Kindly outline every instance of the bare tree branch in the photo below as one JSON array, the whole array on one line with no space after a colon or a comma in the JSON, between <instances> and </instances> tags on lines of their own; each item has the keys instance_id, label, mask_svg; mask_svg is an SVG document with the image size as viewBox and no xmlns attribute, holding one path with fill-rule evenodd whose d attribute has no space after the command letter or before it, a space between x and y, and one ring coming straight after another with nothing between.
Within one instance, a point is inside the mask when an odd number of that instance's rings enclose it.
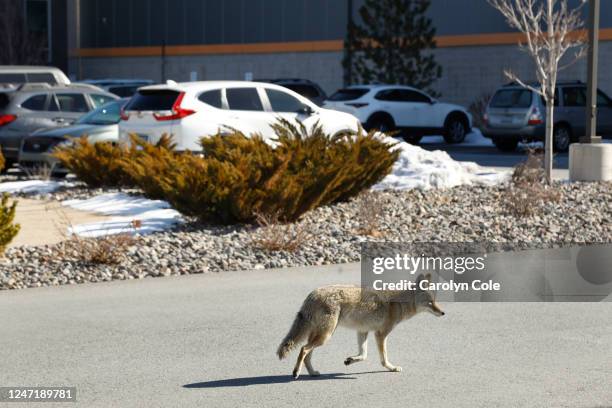
<instances>
[{"instance_id":1,"label":"bare tree branch","mask_svg":"<svg viewBox=\"0 0 612 408\"><path fill-rule=\"evenodd\" d=\"M579 5L573 9L568 6L568 0L488 0L489 4L498 10L505 18L509 26L524 34L526 43L519 42L519 47L531 56L535 64L537 79L540 85L536 87L524 82L510 70L503 71L509 79L542 96L546 103L545 170L548 181L551 182L552 172L553 121L555 92L558 72L573 64L585 55L584 37L580 34L583 28L582 14L581 9L588 0L579 0ZM570 50L575 50L574 54L570 55L567 63L561 64L562 59L567 56Z\"/></svg>"}]
</instances>

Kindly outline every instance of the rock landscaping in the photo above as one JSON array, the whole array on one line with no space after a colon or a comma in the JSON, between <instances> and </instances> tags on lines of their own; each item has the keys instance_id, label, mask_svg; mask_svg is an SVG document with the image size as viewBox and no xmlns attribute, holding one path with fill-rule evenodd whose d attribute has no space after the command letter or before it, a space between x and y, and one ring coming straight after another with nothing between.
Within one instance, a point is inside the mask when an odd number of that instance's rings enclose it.
<instances>
[{"instance_id":1,"label":"rock landscaping","mask_svg":"<svg viewBox=\"0 0 612 408\"><path fill-rule=\"evenodd\" d=\"M130 239L108 240L95 256L84 256L84 247L91 251L91 245L77 238L52 246L29 246L9 248L0 260L0 289L10 289L163 276L293 266L334 264L359 261L360 243L368 241L387 242L502 242L516 248L528 242L530 247L553 247L579 242L612 242L612 183L559 183L554 187L559 193L559 200L539 203L534 215L520 216L512 213L507 206L507 186L466 185L447 189L370 192L367 200L362 197L343 203L322 207L309 212L297 224L257 226L247 225L224 227L204 225L189 221L170 230L140 236L135 224L136 234ZM48 199L87 198L109 190L90 190L77 185L44 195ZM292 239L290 250L282 250L284 240ZM111 248L115 241L120 242L121 248ZM112 259L104 258L112 251Z\"/></svg>"}]
</instances>

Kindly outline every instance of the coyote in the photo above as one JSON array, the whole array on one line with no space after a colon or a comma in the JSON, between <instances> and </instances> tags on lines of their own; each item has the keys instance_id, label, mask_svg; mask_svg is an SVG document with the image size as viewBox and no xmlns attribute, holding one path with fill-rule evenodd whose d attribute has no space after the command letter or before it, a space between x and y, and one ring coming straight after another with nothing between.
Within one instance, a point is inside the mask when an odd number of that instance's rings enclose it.
<instances>
[{"instance_id":1,"label":"coyote","mask_svg":"<svg viewBox=\"0 0 612 408\"><path fill-rule=\"evenodd\" d=\"M445 314L436 303L434 293L427 290L393 291L383 291L365 290L357 286L345 286L336 285L318 288L307 296L288 333L277 350L278 357L282 359L302 342L306 341L299 354L292 376L297 379L304 363L310 376L321 375L313 368L311 359L314 348L321 346L331 337L338 325L357 330L359 354L345 359L344 364L348 365L367 359L367 332L374 331L382 365L387 369L394 372L401 372L401 367L392 365L387 358L386 338L396 325L422 311L427 311L439 317ZM421 275L417 279L417 289L421 280L431 281L431 274Z\"/></svg>"}]
</instances>

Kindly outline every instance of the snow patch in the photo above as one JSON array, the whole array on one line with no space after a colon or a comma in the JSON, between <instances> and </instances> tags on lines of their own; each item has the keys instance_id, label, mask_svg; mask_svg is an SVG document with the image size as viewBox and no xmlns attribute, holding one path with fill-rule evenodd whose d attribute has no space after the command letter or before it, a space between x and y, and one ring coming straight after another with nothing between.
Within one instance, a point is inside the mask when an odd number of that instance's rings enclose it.
<instances>
[{"instance_id":1,"label":"snow patch","mask_svg":"<svg viewBox=\"0 0 612 408\"><path fill-rule=\"evenodd\" d=\"M47 194L55 191L62 187L72 186L72 184L64 181L42 180L28 180L24 181L4 182L0 183L0 193L14 193L37 194Z\"/></svg>"},{"instance_id":2,"label":"snow patch","mask_svg":"<svg viewBox=\"0 0 612 408\"><path fill-rule=\"evenodd\" d=\"M400 155L393 167L392 172L379 183L372 188L376 190L403 190L416 188L420 189L447 188L462 185L482 184L487 185L492 185L500 183L507 179L508 173L500 172L482 167L472 162L460 162L453 160L445 151L427 151L417 146L387 138L391 142L397 143L392 149L400 150Z\"/></svg>"},{"instance_id":3,"label":"snow patch","mask_svg":"<svg viewBox=\"0 0 612 408\"><path fill-rule=\"evenodd\" d=\"M463 142L462 142L456 146L460 146L485 147L495 147L491 139L484 137L479 129L473 128L471 133L467 134ZM420 144L444 144L446 143L442 135L438 136L426 136L421 139Z\"/></svg>"},{"instance_id":4,"label":"snow patch","mask_svg":"<svg viewBox=\"0 0 612 408\"><path fill-rule=\"evenodd\" d=\"M167 229L183 221L181 215L166 202L161 200L152 200L139 196L134 196L123 193L109 193L96 196L89 199L79 199L63 201L62 205L76 209L111 216L115 216L109 220L76 225L68 229L70 233L85 237L97 237L122 233L133 233L146 234Z\"/></svg>"}]
</instances>

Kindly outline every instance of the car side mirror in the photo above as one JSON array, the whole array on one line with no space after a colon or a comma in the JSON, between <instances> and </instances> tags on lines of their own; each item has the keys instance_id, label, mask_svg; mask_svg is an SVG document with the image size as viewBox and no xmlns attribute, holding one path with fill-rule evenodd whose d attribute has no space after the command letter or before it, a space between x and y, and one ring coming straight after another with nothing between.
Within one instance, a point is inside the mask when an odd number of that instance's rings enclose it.
<instances>
[{"instance_id":1,"label":"car side mirror","mask_svg":"<svg viewBox=\"0 0 612 408\"><path fill-rule=\"evenodd\" d=\"M437 99L431 98L430 100L430 104L433 105L438 103Z\"/></svg>"},{"instance_id":2,"label":"car side mirror","mask_svg":"<svg viewBox=\"0 0 612 408\"><path fill-rule=\"evenodd\" d=\"M298 114L302 114L308 116L312 115L314 112L314 110L309 106L304 104L297 112Z\"/></svg>"}]
</instances>

